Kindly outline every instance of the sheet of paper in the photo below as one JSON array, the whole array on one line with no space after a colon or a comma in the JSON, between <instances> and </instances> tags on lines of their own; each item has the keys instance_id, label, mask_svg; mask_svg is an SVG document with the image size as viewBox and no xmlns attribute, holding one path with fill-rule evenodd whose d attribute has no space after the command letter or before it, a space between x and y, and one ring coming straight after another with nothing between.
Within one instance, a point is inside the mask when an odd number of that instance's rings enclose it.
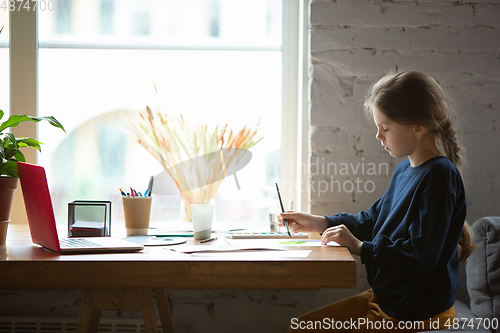
<instances>
[{"instance_id":1,"label":"sheet of paper","mask_svg":"<svg viewBox=\"0 0 500 333\"><path fill-rule=\"evenodd\" d=\"M214 257L222 259L261 259L263 258L268 259L291 258L306 258L310 254L311 250L294 250L288 251L254 251L232 252L200 252L192 253L190 257Z\"/></svg>"},{"instance_id":2,"label":"sheet of paper","mask_svg":"<svg viewBox=\"0 0 500 333\"><path fill-rule=\"evenodd\" d=\"M172 221L170 222L151 222L149 227L151 231L152 230L164 232L193 232L192 222L180 221ZM255 227L255 225L248 223L236 223L222 222L214 221L212 227L212 231L215 232L224 233L232 231L240 231L249 229L253 230Z\"/></svg>"},{"instance_id":3,"label":"sheet of paper","mask_svg":"<svg viewBox=\"0 0 500 333\"><path fill-rule=\"evenodd\" d=\"M241 253L247 251L286 251L285 248L276 246L272 247L263 246L260 244L256 244L252 245L245 245L241 246L231 245L208 245L180 246L173 246L165 249L171 250L182 253L217 253L234 252Z\"/></svg>"},{"instance_id":4,"label":"sheet of paper","mask_svg":"<svg viewBox=\"0 0 500 333\"><path fill-rule=\"evenodd\" d=\"M250 247L254 246L269 247L281 247L285 248L289 246L325 246L321 244L321 241L317 239L292 240L280 239L261 239L257 240L253 239L225 239L226 242L231 245L243 247L247 246ZM332 241L327 244L326 246L341 246L337 243Z\"/></svg>"}]
</instances>

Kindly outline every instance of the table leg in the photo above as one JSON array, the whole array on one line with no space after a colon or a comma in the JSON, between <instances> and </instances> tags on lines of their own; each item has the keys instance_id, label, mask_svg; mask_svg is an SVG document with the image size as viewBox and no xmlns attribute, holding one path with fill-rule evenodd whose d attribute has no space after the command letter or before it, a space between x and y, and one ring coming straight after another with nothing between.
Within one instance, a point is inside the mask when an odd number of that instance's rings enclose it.
<instances>
[{"instance_id":1,"label":"table leg","mask_svg":"<svg viewBox=\"0 0 500 333\"><path fill-rule=\"evenodd\" d=\"M86 290L85 293L80 313L76 330L76 333L81 333L96 332L98 328L99 321L101 313L101 310L94 309L92 300L93 296L93 290Z\"/></svg>"},{"instance_id":2,"label":"table leg","mask_svg":"<svg viewBox=\"0 0 500 333\"><path fill-rule=\"evenodd\" d=\"M92 289L86 290L77 326L76 333L95 333L98 328L101 311L106 310L142 310L146 331L148 333L158 333L158 329L153 298L153 289L149 288L110 288L108 289ZM170 309L165 289L161 288L154 289L157 299L160 318L164 333L173 333L173 327L170 315Z\"/></svg>"},{"instance_id":3,"label":"table leg","mask_svg":"<svg viewBox=\"0 0 500 333\"><path fill-rule=\"evenodd\" d=\"M157 301L160 319L161 320L162 328L164 333L173 333L173 324L171 318L171 312L165 288L157 288L154 289Z\"/></svg>"},{"instance_id":4,"label":"table leg","mask_svg":"<svg viewBox=\"0 0 500 333\"><path fill-rule=\"evenodd\" d=\"M141 304L143 316L145 327L147 333L158 333L157 321L156 318L154 304L153 300L152 289L146 288L141 288Z\"/></svg>"}]
</instances>

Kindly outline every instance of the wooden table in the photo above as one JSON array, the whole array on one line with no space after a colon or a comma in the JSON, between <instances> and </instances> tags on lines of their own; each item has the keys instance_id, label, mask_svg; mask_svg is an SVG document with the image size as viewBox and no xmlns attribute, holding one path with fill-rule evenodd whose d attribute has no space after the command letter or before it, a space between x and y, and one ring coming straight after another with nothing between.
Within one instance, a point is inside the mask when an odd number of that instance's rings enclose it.
<instances>
[{"instance_id":1,"label":"wooden table","mask_svg":"<svg viewBox=\"0 0 500 333\"><path fill-rule=\"evenodd\" d=\"M144 290L155 290L157 295L166 289L308 289L331 288L355 288L356 270L355 260L346 247L296 247L292 249L308 249L313 250L307 258L266 259L265 256L249 259L218 259L214 257L193 257L167 250L168 247L147 247L140 253L118 254L62 255L51 252L32 244L27 225L13 225L9 226L6 245L0 246L0 284L4 290L35 289L87 289L86 299L90 290L118 290L118 297L127 297L129 291L136 294L138 299L144 299ZM192 245L198 242L190 238L187 243ZM165 326L172 323L161 323Z\"/></svg>"}]
</instances>

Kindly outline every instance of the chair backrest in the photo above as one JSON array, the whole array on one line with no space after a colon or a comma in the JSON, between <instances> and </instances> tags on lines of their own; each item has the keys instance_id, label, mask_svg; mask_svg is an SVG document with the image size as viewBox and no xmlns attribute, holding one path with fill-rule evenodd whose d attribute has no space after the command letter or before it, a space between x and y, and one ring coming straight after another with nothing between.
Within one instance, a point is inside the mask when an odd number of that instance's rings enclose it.
<instances>
[{"instance_id":1,"label":"chair backrest","mask_svg":"<svg viewBox=\"0 0 500 333\"><path fill-rule=\"evenodd\" d=\"M468 259L466 268L467 276L467 287L471 301L471 311L479 318L500 318L500 217L486 217L480 219L473 224L471 228L474 234L475 242L478 246ZM496 332L500 332L499 327Z\"/></svg>"}]
</instances>

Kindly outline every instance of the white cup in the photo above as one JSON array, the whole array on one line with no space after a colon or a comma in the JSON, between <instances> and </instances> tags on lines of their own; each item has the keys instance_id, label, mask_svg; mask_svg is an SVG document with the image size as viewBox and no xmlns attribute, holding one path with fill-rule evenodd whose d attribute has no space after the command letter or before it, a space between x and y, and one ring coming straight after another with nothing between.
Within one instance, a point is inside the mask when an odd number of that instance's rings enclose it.
<instances>
[{"instance_id":1,"label":"white cup","mask_svg":"<svg viewBox=\"0 0 500 333\"><path fill-rule=\"evenodd\" d=\"M193 224L194 237L196 240L200 240L210 238L212 230L212 226L214 211L214 205L210 204L192 204L191 207L192 220Z\"/></svg>"}]
</instances>

